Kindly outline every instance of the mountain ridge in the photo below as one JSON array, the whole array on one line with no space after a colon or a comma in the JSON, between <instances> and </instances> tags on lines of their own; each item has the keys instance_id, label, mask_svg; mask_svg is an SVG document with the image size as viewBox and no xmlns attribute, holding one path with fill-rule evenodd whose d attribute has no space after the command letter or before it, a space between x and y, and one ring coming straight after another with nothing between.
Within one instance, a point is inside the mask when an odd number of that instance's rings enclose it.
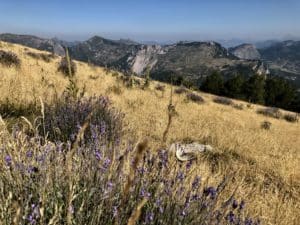
<instances>
[{"instance_id":1,"label":"mountain ridge","mask_svg":"<svg viewBox=\"0 0 300 225\"><path fill-rule=\"evenodd\" d=\"M298 42L285 41L287 42L269 42L265 44L269 47L257 48L254 45L244 44L231 48L227 49L217 42L211 41L183 41L172 44L165 45L151 44L141 44L129 39L112 40L96 35L85 41L75 42L68 42L60 40L56 38L48 39L30 35L0 34L0 40L23 45L41 50L52 52L61 56L64 56L64 48L68 47L72 58L86 62L119 70L125 73L133 73L140 76L145 75L146 71L151 71L150 75L155 79L164 80L171 80L170 76L183 77L197 85L207 76L217 69L224 75L225 79L235 74L240 73L250 76L257 73L261 74L268 73L270 68L271 75L275 75L285 77L300 88L300 66L298 53L292 50L292 44ZM295 56L292 60L288 61L290 56L285 51L292 52ZM270 54L281 56L282 55L284 58L270 56ZM234 53L238 47L240 54L234 54ZM279 45L286 46L281 48L275 47ZM275 51L279 48L279 52Z\"/></svg>"}]
</instances>

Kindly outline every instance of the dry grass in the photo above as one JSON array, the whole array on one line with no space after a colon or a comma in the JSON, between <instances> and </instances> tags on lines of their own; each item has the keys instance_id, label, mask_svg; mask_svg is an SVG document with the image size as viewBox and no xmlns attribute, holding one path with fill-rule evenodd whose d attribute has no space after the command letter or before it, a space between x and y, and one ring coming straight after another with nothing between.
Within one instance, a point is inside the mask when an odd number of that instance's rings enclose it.
<instances>
[{"instance_id":1,"label":"dry grass","mask_svg":"<svg viewBox=\"0 0 300 225\"><path fill-rule=\"evenodd\" d=\"M273 128L266 132L260 127L265 118L255 112L262 107L254 105L241 111L233 108L224 106L213 102L214 96L204 93L200 94L205 100L205 104L196 104L192 102L185 102L185 95L173 95L173 103L176 107L177 115L173 120L169 130L167 143L177 140L182 140L187 138L207 143L215 147L215 152L200 159L197 171L203 177L207 178L208 182L215 183L230 171L236 171L235 183L231 183L233 192L236 188L236 194L248 200L250 210L252 214L261 216L265 224L280 224L284 225L297 224L300 220L300 124L269 118ZM9 45L2 42L0 49L13 51L21 58L22 64L20 69L0 67L0 100L9 99L18 103L36 101L40 96L45 101L51 101L51 98L56 92L59 96L68 84L68 79L58 72L56 67L61 58L56 58L50 63L46 63L41 60L34 60L26 55L24 48L17 45ZM160 98L153 91L158 83L153 81L147 90L143 91L139 88L127 88L122 85L122 92L117 95L113 93L108 94L114 104L126 114L127 134L138 139L148 137L150 149L156 149L161 146L161 138L168 122L168 115L166 107L169 103L168 97ZM111 76L104 68L92 67L78 61L76 77L80 87L86 86L86 95L92 95L107 94L107 88L116 85L117 77ZM170 85L165 85L166 92L170 91ZM98 79L90 79L91 75L99 77ZM35 50L29 49L33 52L40 52Z\"/></svg>"}]
</instances>

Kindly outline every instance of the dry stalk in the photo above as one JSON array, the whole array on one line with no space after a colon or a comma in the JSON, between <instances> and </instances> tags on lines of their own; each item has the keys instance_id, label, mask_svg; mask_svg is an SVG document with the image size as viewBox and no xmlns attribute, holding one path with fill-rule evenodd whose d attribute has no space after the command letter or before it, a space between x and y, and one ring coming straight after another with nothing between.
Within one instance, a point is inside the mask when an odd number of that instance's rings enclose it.
<instances>
[{"instance_id":1,"label":"dry stalk","mask_svg":"<svg viewBox=\"0 0 300 225\"><path fill-rule=\"evenodd\" d=\"M139 220L141 213L142 209L147 202L148 201L145 197L138 205L136 209L133 211L131 216L128 221L127 225L135 225L138 220Z\"/></svg>"}]
</instances>

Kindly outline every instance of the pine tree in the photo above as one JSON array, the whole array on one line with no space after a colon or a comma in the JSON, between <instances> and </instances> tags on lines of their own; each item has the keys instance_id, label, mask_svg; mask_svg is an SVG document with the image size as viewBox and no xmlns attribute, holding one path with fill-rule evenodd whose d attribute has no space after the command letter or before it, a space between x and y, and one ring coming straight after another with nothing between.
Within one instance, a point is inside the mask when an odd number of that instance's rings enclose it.
<instances>
[{"instance_id":1,"label":"pine tree","mask_svg":"<svg viewBox=\"0 0 300 225\"><path fill-rule=\"evenodd\" d=\"M234 98L244 99L245 97L243 93L243 88L245 84L245 80L243 76L239 74L229 79L225 82L225 95L229 97Z\"/></svg>"},{"instance_id":2,"label":"pine tree","mask_svg":"<svg viewBox=\"0 0 300 225\"><path fill-rule=\"evenodd\" d=\"M205 81L202 84L200 88L201 90L214 94L219 95L223 93L224 89L224 81L222 75L218 72L213 72L210 76L206 77Z\"/></svg>"},{"instance_id":3,"label":"pine tree","mask_svg":"<svg viewBox=\"0 0 300 225\"><path fill-rule=\"evenodd\" d=\"M265 94L265 80L264 76L255 74L257 75L255 75L250 77L245 84L244 88L246 97L248 100L249 101L255 103L264 104Z\"/></svg>"},{"instance_id":4,"label":"pine tree","mask_svg":"<svg viewBox=\"0 0 300 225\"><path fill-rule=\"evenodd\" d=\"M290 108L293 102L296 97L296 91L292 85L286 80L282 78L278 77L271 77L273 78L268 78L266 81L266 85L265 89L266 91L265 102L267 105L274 106L287 109Z\"/></svg>"}]
</instances>

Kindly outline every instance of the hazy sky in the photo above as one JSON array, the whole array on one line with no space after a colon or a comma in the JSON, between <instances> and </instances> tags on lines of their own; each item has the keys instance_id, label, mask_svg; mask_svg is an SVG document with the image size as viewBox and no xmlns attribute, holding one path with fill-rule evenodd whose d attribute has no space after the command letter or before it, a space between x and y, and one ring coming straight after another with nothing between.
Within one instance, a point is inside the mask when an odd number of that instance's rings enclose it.
<instances>
[{"instance_id":1,"label":"hazy sky","mask_svg":"<svg viewBox=\"0 0 300 225\"><path fill-rule=\"evenodd\" d=\"M57 37L69 40L82 40L96 34L102 36L115 39L124 38L129 38L137 40L191 40L240 38L247 39L271 39L293 37L300 37L300 0L180 0L108 0L104 1L100 0L7 0L0 0L0 34L5 32L33 34L46 37Z\"/></svg>"}]
</instances>

